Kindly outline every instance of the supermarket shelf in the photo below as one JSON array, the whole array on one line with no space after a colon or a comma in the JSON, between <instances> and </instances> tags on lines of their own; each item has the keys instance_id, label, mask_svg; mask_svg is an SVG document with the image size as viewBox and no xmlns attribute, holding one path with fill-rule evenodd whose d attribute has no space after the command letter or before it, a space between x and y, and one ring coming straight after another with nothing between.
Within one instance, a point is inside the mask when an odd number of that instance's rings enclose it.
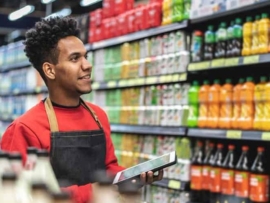
<instances>
[{"instance_id":1,"label":"supermarket shelf","mask_svg":"<svg viewBox=\"0 0 270 203\"><path fill-rule=\"evenodd\" d=\"M185 28L188 26L188 21L184 21L180 23L176 23L169 25L161 26L159 27L141 31L138 31L138 32L126 35L117 37L111 39L105 40L99 42L93 43L91 49L94 50L112 46L124 43L149 37L177 30Z\"/></svg>"},{"instance_id":2,"label":"supermarket shelf","mask_svg":"<svg viewBox=\"0 0 270 203\"><path fill-rule=\"evenodd\" d=\"M262 1L254 3L249 5L243 6L241 6L237 8L230 10L216 13L211 15L199 17L194 19L191 19L190 22L191 26L193 24L204 23L210 20L212 20L229 16L234 14L238 14L243 13L249 11L257 10L261 8L266 8L264 7L270 6L270 1L266 0L264 1Z\"/></svg>"},{"instance_id":3,"label":"supermarket shelf","mask_svg":"<svg viewBox=\"0 0 270 203\"><path fill-rule=\"evenodd\" d=\"M190 184L188 183L190 182L185 182L177 180L170 179L166 178L164 178L160 181L155 182L151 185L154 185L159 187L163 187L165 188L177 190L184 191L188 189Z\"/></svg>"},{"instance_id":4,"label":"supermarket shelf","mask_svg":"<svg viewBox=\"0 0 270 203\"><path fill-rule=\"evenodd\" d=\"M2 66L0 69L0 73L7 72L12 70L24 68L32 65L31 64L29 61L25 61L23 62L22 62L11 65Z\"/></svg>"},{"instance_id":5,"label":"supermarket shelf","mask_svg":"<svg viewBox=\"0 0 270 203\"><path fill-rule=\"evenodd\" d=\"M194 63L190 63L188 67L188 70L189 72L206 70L212 69L216 69L232 67L236 67L248 65L257 64L270 63L270 54L264 54L260 55L256 55L240 57L236 57L224 59L215 59L211 61L207 61Z\"/></svg>"},{"instance_id":6,"label":"supermarket shelf","mask_svg":"<svg viewBox=\"0 0 270 203\"><path fill-rule=\"evenodd\" d=\"M46 87L37 87L34 89L20 90L18 89L8 93L0 93L0 97L14 96L21 95L27 95L36 94L43 93L47 93L48 91Z\"/></svg>"},{"instance_id":7,"label":"supermarket shelf","mask_svg":"<svg viewBox=\"0 0 270 203\"><path fill-rule=\"evenodd\" d=\"M10 123L15 119L13 117L7 116L0 116L0 121L5 122L10 122Z\"/></svg>"},{"instance_id":8,"label":"supermarket shelf","mask_svg":"<svg viewBox=\"0 0 270 203\"><path fill-rule=\"evenodd\" d=\"M100 82L94 82L92 85L92 89L95 90L109 89L120 88L128 87L141 86L148 85L170 83L184 81L187 79L187 73L176 73L178 74L173 74L158 76L152 76L143 78L129 79L124 79L116 81Z\"/></svg>"},{"instance_id":9,"label":"supermarket shelf","mask_svg":"<svg viewBox=\"0 0 270 203\"><path fill-rule=\"evenodd\" d=\"M186 128L184 127L171 127L165 126L167 127L155 126L147 126L133 125L111 124L111 130L112 132L123 133L133 133L138 134L157 135L165 135L182 136L186 135Z\"/></svg>"},{"instance_id":10,"label":"supermarket shelf","mask_svg":"<svg viewBox=\"0 0 270 203\"><path fill-rule=\"evenodd\" d=\"M270 132L256 131L250 131L232 130L212 129L205 129L193 128L189 128L187 134L187 136L194 137L208 138L227 139L249 140L254 141L270 141Z\"/></svg>"}]
</instances>

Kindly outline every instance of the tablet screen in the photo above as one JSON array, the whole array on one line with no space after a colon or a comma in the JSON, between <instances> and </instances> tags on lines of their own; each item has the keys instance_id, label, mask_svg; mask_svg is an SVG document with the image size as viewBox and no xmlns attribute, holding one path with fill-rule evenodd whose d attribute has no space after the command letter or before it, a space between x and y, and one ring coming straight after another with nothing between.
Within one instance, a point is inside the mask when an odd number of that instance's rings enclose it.
<instances>
[{"instance_id":1,"label":"tablet screen","mask_svg":"<svg viewBox=\"0 0 270 203\"><path fill-rule=\"evenodd\" d=\"M123 171L122 171L120 176L118 180L118 182L120 182L126 179L137 176L144 172L153 170L154 169L158 168L167 164L170 163L170 154L167 154L165 155L152 160L148 161L145 162L130 168Z\"/></svg>"}]
</instances>

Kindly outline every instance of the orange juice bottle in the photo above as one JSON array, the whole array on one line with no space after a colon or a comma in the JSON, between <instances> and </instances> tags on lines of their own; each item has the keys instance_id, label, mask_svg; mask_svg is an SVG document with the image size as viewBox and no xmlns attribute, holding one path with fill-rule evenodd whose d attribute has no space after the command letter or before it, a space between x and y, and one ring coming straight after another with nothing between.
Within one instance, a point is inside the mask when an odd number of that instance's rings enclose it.
<instances>
[{"instance_id":1,"label":"orange juice bottle","mask_svg":"<svg viewBox=\"0 0 270 203\"><path fill-rule=\"evenodd\" d=\"M246 18L246 22L243 26L243 44L242 55L244 56L249 55L251 54L252 38L252 28L253 22L252 24L252 19L250 16Z\"/></svg>"},{"instance_id":2,"label":"orange juice bottle","mask_svg":"<svg viewBox=\"0 0 270 203\"><path fill-rule=\"evenodd\" d=\"M262 124L262 130L266 130L269 131L270 129L270 96L269 98L270 92L270 81L269 81L265 84L263 94L263 115L264 113L263 117L264 117Z\"/></svg>"},{"instance_id":3,"label":"orange juice bottle","mask_svg":"<svg viewBox=\"0 0 270 203\"><path fill-rule=\"evenodd\" d=\"M255 84L253 83L253 79L252 77L248 77L246 83L242 86L240 95L241 99L241 110L240 127L241 129L248 130L253 129L254 111L254 94Z\"/></svg>"},{"instance_id":4,"label":"orange juice bottle","mask_svg":"<svg viewBox=\"0 0 270 203\"><path fill-rule=\"evenodd\" d=\"M210 87L208 97L209 95L209 116L207 120L207 126L210 128L217 128L218 126L218 122L220 114L220 91L221 87L219 83L220 83L220 81L216 79L215 81L214 79L214 84Z\"/></svg>"},{"instance_id":5,"label":"orange juice bottle","mask_svg":"<svg viewBox=\"0 0 270 203\"><path fill-rule=\"evenodd\" d=\"M221 128L229 129L231 128L231 124L233 113L233 108L232 110L233 105L232 104L233 90L233 86L231 83L231 79L226 79L226 80L225 84L221 87L220 94L220 116L218 124L218 127Z\"/></svg>"},{"instance_id":6,"label":"orange juice bottle","mask_svg":"<svg viewBox=\"0 0 270 203\"><path fill-rule=\"evenodd\" d=\"M209 82L210 81L206 80L203 82L203 86L200 87L199 92L199 114L198 123L198 127L203 128L208 127L207 124L208 113L209 107L209 102L208 97L210 86L209 87Z\"/></svg>"},{"instance_id":7,"label":"orange juice bottle","mask_svg":"<svg viewBox=\"0 0 270 203\"><path fill-rule=\"evenodd\" d=\"M260 54L267 53L268 53L269 37L269 20L268 15L267 13L263 13L261 16L261 19L258 24L258 31L259 45L259 49L258 49Z\"/></svg>"},{"instance_id":8,"label":"orange juice bottle","mask_svg":"<svg viewBox=\"0 0 270 203\"><path fill-rule=\"evenodd\" d=\"M231 125L233 129L241 128L240 127L240 122L239 124L241 113L241 99L240 95L242 86L244 82L244 79L242 78L240 78L238 84L233 87L233 99L232 97L233 103L233 112Z\"/></svg>"},{"instance_id":9,"label":"orange juice bottle","mask_svg":"<svg viewBox=\"0 0 270 203\"><path fill-rule=\"evenodd\" d=\"M255 108L254 123L253 125L254 129L259 130L261 130L263 126L264 114L264 100L263 102L264 93L266 82L266 77L261 77L260 79L260 83L255 86L254 96Z\"/></svg>"},{"instance_id":10,"label":"orange juice bottle","mask_svg":"<svg viewBox=\"0 0 270 203\"><path fill-rule=\"evenodd\" d=\"M253 23L252 28L252 41L251 54L258 54L259 52L259 46L258 31L258 27L260 20L260 15L256 15L255 20Z\"/></svg>"}]
</instances>

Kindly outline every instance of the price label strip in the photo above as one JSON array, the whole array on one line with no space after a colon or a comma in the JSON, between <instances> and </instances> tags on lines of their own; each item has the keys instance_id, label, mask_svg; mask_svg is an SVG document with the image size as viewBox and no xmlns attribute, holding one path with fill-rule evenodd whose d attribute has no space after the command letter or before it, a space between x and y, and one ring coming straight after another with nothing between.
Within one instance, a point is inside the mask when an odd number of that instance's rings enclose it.
<instances>
[{"instance_id":1,"label":"price label strip","mask_svg":"<svg viewBox=\"0 0 270 203\"><path fill-rule=\"evenodd\" d=\"M116 87L117 86L117 82L115 81L110 81L107 83L107 87L112 88Z\"/></svg>"},{"instance_id":2,"label":"price label strip","mask_svg":"<svg viewBox=\"0 0 270 203\"><path fill-rule=\"evenodd\" d=\"M123 80L125 79L121 80L120 80L118 84L119 87L123 87L127 86L128 83L127 80Z\"/></svg>"},{"instance_id":3,"label":"price label strip","mask_svg":"<svg viewBox=\"0 0 270 203\"><path fill-rule=\"evenodd\" d=\"M255 55L253 56L248 56L244 57L243 63L246 64L252 64L260 62L259 61L259 55Z\"/></svg>"},{"instance_id":4,"label":"price label strip","mask_svg":"<svg viewBox=\"0 0 270 203\"><path fill-rule=\"evenodd\" d=\"M262 135L261 139L265 141L270 141L270 132L263 132Z\"/></svg>"},{"instance_id":5,"label":"price label strip","mask_svg":"<svg viewBox=\"0 0 270 203\"><path fill-rule=\"evenodd\" d=\"M241 139L242 137L242 131L232 130L228 130L226 133L226 138L235 139Z\"/></svg>"},{"instance_id":6,"label":"price label strip","mask_svg":"<svg viewBox=\"0 0 270 203\"><path fill-rule=\"evenodd\" d=\"M211 67L214 68L218 68L216 67L220 68L219 67L221 68L225 66L225 60L223 57L222 59L218 59L212 60L212 61Z\"/></svg>"},{"instance_id":7,"label":"price label strip","mask_svg":"<svg viewBox=\"0 0 270 203\"><path fill-rule=\"evenodd\" d=\"M229 58L225 60L225 66L235 66L239 65L239 58L237 57L233 58Z\"/></svg>"},{"instance_id":8,"label":"price label strip","mask_svg":"<svg viewBox=\"0 0 270 203\"><path fill-rule=\"evenodd\" d=\"M157 83L158 79L157 77L149 77L147 78L146 79L146 84L152 84Z\"/></svg>"},{"instance_id":9,"label":"price label strip","mask_svg":"<svg viewBox=\"0 0 270 203\"><path fill-rule=\"evenodd\" d=\"M137 84L135 85L144 85L145 83L145 79L143 78L137 78L135 83Z\"/></svg>"},{"instance_id":10,"label":"price label strip","mask_svg":"<svg viewBox=\"0 0 270 203\"><path fill-rule=\"evenodd\" d=\"M180 190L181 186L181 182L176 180L169 180L168 184L168 188Z\"/></svg>"},{"instance_id":11,"label":"price label strip","mask_svg":"<svg viewBox=\"0 0 270 203\"><path fill-rule=\"evenodd\" d=\"M100 85L100 83L96 82L95 81L92 85L92 89L97 90L95 89L99 89Z\"/></svg>"}]
</instances>

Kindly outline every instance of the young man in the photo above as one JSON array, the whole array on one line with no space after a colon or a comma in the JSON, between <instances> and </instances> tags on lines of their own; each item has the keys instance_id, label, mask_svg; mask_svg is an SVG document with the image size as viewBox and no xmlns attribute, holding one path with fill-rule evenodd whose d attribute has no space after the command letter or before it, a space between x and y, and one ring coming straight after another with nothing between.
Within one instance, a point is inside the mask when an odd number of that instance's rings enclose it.
<instances>
[{"instance_id":1,"label":"young man","mask_svg":"<svg viewBox=\"0 0 270 203\"><path fill-rule=\"evenodd\" d=\"M35 27L26 33L25 50L27 56L34 67L38 71L48 87L49 97L35 106L23 115L14 121L8 128L2 138L1 149L8 151L19 151L23 156L24 162L26 159L26 151L27 147L32 146L50 151L51 163L57 178L69 180L70 185L65 185L67 189L71 190L77 203L86 203L90 198L91 185L94 181L93 173L97 170L106 170L114 174L124 169L118 165L110 135L110 127L109 122L105 113L102 109L95 105L90 103L85 103L80 96L91 92L91 73L92 67L87 58L87 52L82 42L78 37L79 31L77 27L77 22L73 19L68 17L62 18L57 17L42 20L36 23ZM158 177L154 177L152 172L144 173L140 176L143 183L151 183L162 178L162 170Z\"/></svg>"}]
</instances>

